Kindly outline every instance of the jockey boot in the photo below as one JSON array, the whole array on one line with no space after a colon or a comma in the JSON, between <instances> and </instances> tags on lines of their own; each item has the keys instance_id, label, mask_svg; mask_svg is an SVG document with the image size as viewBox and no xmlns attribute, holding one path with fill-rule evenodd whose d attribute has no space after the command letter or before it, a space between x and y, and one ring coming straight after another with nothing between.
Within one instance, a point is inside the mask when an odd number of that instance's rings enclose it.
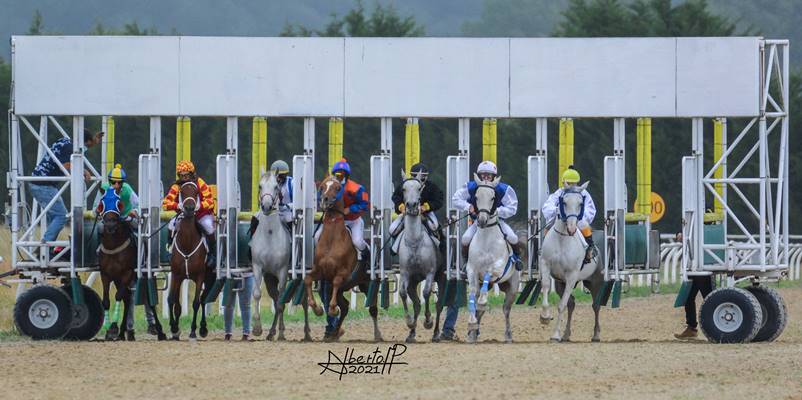
<instances>
[{"instance_id":1,"label":"jockey boot","mask_svg":"<svg viewBox=\"0 0 802 400\"><path fill-rule=\"evenodd\" d=\"M217 251L215 234L211 234L206 236L207 242L207 252L206 267L212 268L216 266L216 253Z\"/></svg>"},{"instance_id":2,"label":"jockey boot","mask_svg":"<svg viewBox=\"0 0 802 400\"><path fill-rule=\"evenodd\" d=\"M513 254L513 260L514 266L517 271L521 271L523 267L523 263L521 255L524 251L524 243L520 241L515 244L511 246Z\"/></svg>"},{"instance_id":3,"label":"jockey boot","mask_svg":"<svg viewBox=\"0 0 802 400\"><path fill-rule=\"evenodd\" d=\"M364 270L369 271L370 261L371 257L370 255L370 251L369 247L366 247L365 249L361 251L360 256L361 256L361 260L359 262L360 267Z\"/></svg>"},{"instance_id":4,"label":"jockey boot","mask_svg":"<svg viewBox=\"0 0 802 400\"><path fill-rule=\"evenodd\" d=\"M463 260L463 264L466 264L468 259L469 251L469 246L461 245L461 255Z\"/></svg>"},{"instance_id":5,"label":"jockey boot","mask_svg":"<svg viewBox=\"0 0 802 400\"><path fill-rule=\"evenodd\" d=\"M593 256L594 250L594 246L595 246L593 242L592 236L587 236L585 238L587 245L585 257L583 261L583 265L588 264L591 260Z\"/></svg>"}]
</instances>

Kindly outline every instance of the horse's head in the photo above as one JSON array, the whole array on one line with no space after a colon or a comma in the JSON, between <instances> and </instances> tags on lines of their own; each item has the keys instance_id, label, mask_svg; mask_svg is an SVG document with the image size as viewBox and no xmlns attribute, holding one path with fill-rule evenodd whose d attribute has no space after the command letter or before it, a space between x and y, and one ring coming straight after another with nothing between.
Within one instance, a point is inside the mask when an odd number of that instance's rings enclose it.
<instances>
[{"instance_id":1,"label":"horse's head","mask_svg":"<svg viewBox=\"0 0 802 400\"><path fill-rule=\"evenodd\" d=\"M179 197L179 206L185 216L193 216L198 206L199 201L199 189L196 183L191 181L182 184L180 188Z\"/></svg>"},{"instance_id":2,"label":"horse's head","mask_svg":"<svg viewBox=\"0 0 802 400\"><path fill-rule=\"evenodd\" d=\"M402 178L403 182L402 187L404 200L405 214L410 215L418 215L420 212L420 207L421 203L420 199L424 184L418 175L410 176L406 175L405 171L402 169Z\"/></svg>"},{"instance_id":3,"label":"horse's head","mask_svg":"<svg viewBox=\"0 0 802 400\"><path fill-rule=\"evenodd\" d=\"M492 180L482 181L478 175L474 174L474 178L478 185L475 195L476 201L476 207L478 215L477 222L480 228L484 228L493 220L497 217L495 204L496 202L496 187L500 181L501 177L497 176Z\"/></svg>"},{"instance_id":4,"label":"horse's head","mask_svg":"<svg viewBox=\"0 0 802 400\"><path fill-rule=\"evenodd\" d=\"M586 188L589 182L586 182L582 185L565 189L558 200L559 210L558 218L565 223L567 232L570 235L574 235L577 229L577 222L583 218L585 207L582 193Z\"/></svg>"},{"instance_id":5,"label":"horse's head","mask_svg":"<svg viewBox=\"0 0 802 400\"><path fill-rule=\"evenodd\" d=\"M261 209L264 214L268 214L272 210L279 206L279 199L280 187L275 174L271 171L261 175L259 186L260 190L260 203Z\"/></svg>"},{"instance_id":6,"label":"horse's head","mask_svg":"<svg viewBox=\"0 0 802 400\"><path fill-rule=\"evenodd\" d=\"M112 189L105 191L100 199L96 212L101 218L101 223L98 229L101 235L108 234L115 234L118 228L120 221L120 213L122 212L123 206L120 196Z\"/></svg>"},{"instance_id":7,"label":"horse's head","mask_svg":"<svg viewBox=\"0 0 802 400\"><path fill-rule=\"evenodd\" d=\"M320 184L319 189L319 200L321 209L325 210L329 210L334 208L338 202L342 201L343 193L343 186L336 177L332 175L323 180Z\"/></svg>"}]
</instances>

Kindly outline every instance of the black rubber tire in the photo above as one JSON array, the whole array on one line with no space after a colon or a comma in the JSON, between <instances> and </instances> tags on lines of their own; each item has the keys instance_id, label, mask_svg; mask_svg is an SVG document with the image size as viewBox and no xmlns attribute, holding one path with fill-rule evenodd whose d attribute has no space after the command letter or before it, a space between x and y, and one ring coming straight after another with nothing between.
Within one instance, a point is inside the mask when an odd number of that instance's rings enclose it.
<instances>
[{"instance_id":1,"label":"black rubber tire","mask_svg":"<svg viewBox=\"0 0 802 400\"><path fill-rule=\"evenodd\" d=\"M61 339L67 332L71 325L72 319L72 305L69 297L59 288L53 286L43 285L39 285L31 288L20 295L14 307L14 317L15 323L19 332L36 340L54 340ZM32 321L30 317L32 310L32 306L41 300L54 305L58 314L49 326L36 326Z\"/></svg>"},{"instance_id":2,"label":"black rubber tire","mask_svg":"<svg viewBox=\"0 0 802 400\"><path fill-rule=\"evenodd\" d=\"M95 337L100 330L102 326L104 318L104 312L101 300L98 294L92 289L82 284L84 301L84 305L72 305L73 309L73 319L71 325L63 339L72 340L89 340ZM70 286L66 285L61 288L69 297L70 292Z\"/></svg>"},{"instance_id":3,"label":"black rubber tire","mask_svg":"<svg viewBox=\"0 0 802 400\"><path fill-rule=\"evenodd\" d=\"M754 339L760 329L762 320L762 311L757 298L748 291L744 289L731 287L733 288L720 288L710 293L704 300L701 306L699 320L702 331L709 341L715 343L749 343ZM742 322L734 331L727 332L718 328L714 321L714 315L716 308L725 303L730 303L739 309L742 315Z\"/></svg>"},{"instance_id":4,"label":"black rubber tire","mask_svg":"<svg viewBox=\"0 0 802 400\"><path fill-rule=\"evenodd\" d=\"M751 286L745 289L755 296L760 304L763 315L761 327L752 342L770 342L775 340L782 333L786 326L787 322L787 308L782 298L778 292L771 288L763 286Z\"/></svg>"}]
</instances>

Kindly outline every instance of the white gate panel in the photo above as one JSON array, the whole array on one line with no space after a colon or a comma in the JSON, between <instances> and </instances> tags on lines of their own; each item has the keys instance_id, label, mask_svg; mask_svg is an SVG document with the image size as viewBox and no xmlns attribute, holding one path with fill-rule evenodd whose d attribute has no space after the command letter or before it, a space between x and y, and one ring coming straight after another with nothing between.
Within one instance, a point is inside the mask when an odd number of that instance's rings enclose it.
<instances>
[{"instance_id":1,"label":"white gate panel","mask_svg":"<svg viewBox=\"0 0 802 400\"><path fill-rule=\"evenodd\" d=\"M714 116L757 116L759 112L759 70L760 66L759 53L760 38L752 37L739 38L677 38L677 117Z\"/></svg>"},{"instance_id":2,"label":"white gate panel","mask_svg":"<svg viewBox=\"0 0 802 400\"><path fill-rule=\"evenodd\" d=\"M242 116L261 115L308 116L322 116L343 115L343 38L283 38L181 37L181 115Z\"/></svg>"},{"instance_id":3,"label":"white gate panel","mask_svg":"<svg viewBox=\"0 0 802 400\"><path fill-rule=\"evenodd\" d=\"M426 38L348 38L345 42L345 115L371 117L444 117L448 116L471 117L508 117L509 98L508 39Z\"/></svg>"},{"instance_id":4,"label":"white gate panel","mask_svg":"<svg viewBox=\"0 0 802 400\"><path fill-rule=\"evenodd\" d=\"M530 211L535 210L540 210L550 194L548 187L546 172L547 164L546 156L528 156L528 173L527 177L528 181L528 208Z\"/></svg>"},{"instance_id":5,"label":"white gate panel","mask_svg":"<svg viewBox=\"0 0 802 400\"><path fill-rule=\"evenodd\" d=\"M14 100L16 114L25 115L177 115L179 111L179 37L146 37L60 36L48 37L14 36L13 40Z\"/></svg>"},{"instance_id":6,"label":"white gate panel","mask_svg":"<svg viewBox=\"0 0 802 400\"><path fill-rule=\"evenodd\" d=\"M675 115L675 42L673 38L515 38L510 40L510 112L512 117L607 117L611 116L630 117L669 117Z\"/></svg>"}]
</instances>

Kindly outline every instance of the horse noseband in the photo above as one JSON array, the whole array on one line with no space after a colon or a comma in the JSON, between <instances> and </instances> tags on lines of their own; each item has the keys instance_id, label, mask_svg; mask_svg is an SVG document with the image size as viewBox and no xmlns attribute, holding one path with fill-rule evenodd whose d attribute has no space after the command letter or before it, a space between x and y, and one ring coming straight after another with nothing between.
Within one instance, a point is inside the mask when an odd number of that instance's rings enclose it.
<instances>
[{"instance_id":1,"label":"horse noseband","mask_svg":"<svg viewBox=\"0 0 802 400\"><path fill-rule=\"evenodd\" d=\"M565 222L571 217L576 217L578 221L583 219L585 209L584 200L584 196L579 192L571 190L572 191L565 191L560 195L558 199L559 213L559 219ZM580 210L578 214L565 214L565 207L564 196L567 194L578 194L582 197L582 201L580 204Z\"/></svg>"}]
</instances>

